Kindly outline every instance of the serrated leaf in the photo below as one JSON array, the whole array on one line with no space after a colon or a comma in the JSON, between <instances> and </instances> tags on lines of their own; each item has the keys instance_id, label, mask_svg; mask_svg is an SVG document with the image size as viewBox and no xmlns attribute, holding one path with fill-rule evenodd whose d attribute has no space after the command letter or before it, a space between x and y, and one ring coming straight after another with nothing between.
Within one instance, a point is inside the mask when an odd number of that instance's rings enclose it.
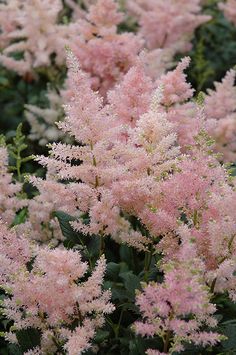
<instances>
[{"instance_id":1,"label":"serrated leaf","mask_svg":"<svg viewBox=\"0 0 236 355\"><path fill-rule=\"evenodd\" d=\"M98 330L94 339L95 343L101 343L106 339L108 338L110 333L109 332L109 331L102 330Z\"/></svg>"},{"instance_id":2,"label":"serrated leaf","mask_svg":"<svg viewBox=\"0 0 236 355\"><path fill-rule=\"evenodd\" d=\"M107 264L106 271L106 277L110 280L117 281L118 277L119 277L120 269L120 264L114 263L115 262L111 262Z\"/></svg>"},{"instance_id":3,"label":"serrated leaf","mask_svg":"<svg viewBox=\"0 0 236 355\"><path fill-rule=\"evenodd\" d=\"M141 289L140 281L138 277L131 271L123 273L120 274L120 278L124 280L124 285L126 289L127 290L130 297L129 297L132 301L135 297L135 290L140 289Z\"/></svg>"},{"instance_id":4,"label":"serrated leaf","mask_svg":"<svg viewBox=\"0 0 236 355\"><path fill-rule=\"evenodd\" d=\"M70 246L73 247L74 245L79 244L79 234L74 231L70 224L70 222L75 221L76 219L68 214L62 211L55 211L57 212L53 212L53 216L54 216L58 219L62 233L66 240L66 244L67 242L69 247Z\"/></svg>"}]
</instances>

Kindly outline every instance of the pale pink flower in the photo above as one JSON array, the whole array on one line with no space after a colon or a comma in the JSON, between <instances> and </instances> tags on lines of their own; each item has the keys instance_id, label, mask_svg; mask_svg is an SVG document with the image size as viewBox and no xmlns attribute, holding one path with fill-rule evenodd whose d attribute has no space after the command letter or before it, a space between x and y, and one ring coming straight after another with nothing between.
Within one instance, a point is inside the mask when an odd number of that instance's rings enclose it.
<instances>
[{"instance_id":1,"label":"pale pink flower","mask_svg":"<svg viewBox=\"0 0 236 355\"><path fill-rule=\"evenodd\" d=\"M19 75L23 75L29 72L34 72L38 67L49 66L52 64L52 55L55 55L55 64L59 66L65 62L65 45L68 45L77 33L77 25L73 23L66 25L58 23L59 14L62 9L62 4L61 0L14 0L14 6L12 6L12 1L10 0L4 5L0 7L0 17L9 18L9 12L13 12L13 26L9 29L3 24L1 28L2 32L1 36L8 40L2 54L0 56L1 63L11 70L15 70ZM23 52L23 59L18 61L12 58L11 53Z\"/></svg>"},{"instance_id":2,"label":"pale pink flower","mask_svg":"<svg viewBox=\"0 0 236 355\"><path fill-rule=\"evenodd\" d=\"M215 82L215 90L208 90L208 93L205 98L205 103L204 105L206 114L208 119L212 119L217 120L215 124L209 131L212 136L215 140L215 151L223 154L222 159L226 162L234 162L236 157L236 97L235 74L235 70L231 70L226 73L226 75L221 82Z\"/></svg>"},{"instance_id":3,"label":"pale pink flower","mask_svg":"<svg viewBox=\"0 0 236 355\"><path fill-rule=\"evenodd\" d=\"M122 89L128 87L133 75L142 75L145 84L142 104L136 101L128 101L127 105L132 103L135 114L135 120L126 126L123 125L125 118L127 123L131 120L119 114L119 103L113 92L109 97L109 101L116 100L111 104L104 104L100 96L91 89L88 77L79 68L75 58L69 53L70 78L72 91L69 105L65 106L67 116L64 122L59 124L62 129L75 137L76 141L80 142L83 146L72 146L54 143L51 147L51 158L39 157L39 161L44 165L56 171L57 179L73 179L78 182L66 185L76 197L78 211L89 213L90 223L85 225L81 220L73 223L74 228L88 234L95 234L110 235L117 240L130 240L133 233L130 223L121 212L121 208L129 212L134 209L136 211L143 206L153 192L152 185L156 186L155 177L169 170L174 163L179 150L175 145L176 139L172 125L167 119L160 106L161 95L159 91L152 93L153 99L149 101L148 93L151 88L151 84L139 67L128 73L124 85L117 88L122 94ZM74 159L82 161L80 165L70 164ZM140 242L146 239L140 235ZM138 189L141 183L144 189ZM139 245L136 240L133 244ZM137 238L139 233L135 233Z\"/></svg>"},{"instance_id":4,"label":"pale pink flower","mask_svg":"<svg viewBox=\"0 0 236 355\"><path fill-rule=\"evenodd\" d=\"M7 148L3 146L0 146L0 218L9 224L11 224L13 221L17 211L18 211L23 207L27 205L26 200L20 198L20 194L22 189L22 184L13 180L13 174L9 172L8 159L8 155Z\"/></svg>"},{"instance_id":5,"label":"pale pink flower","mask_svg":"<svg viewBox=\"0 0 236 355\"><path fill-rule=\"evenodd\" d=\"M178 65L176 69L165 74L156 82L163 87L163 97L161 101L162 104L168 107L174 104L178 103L182 103L186 101L191 98L192 98L194 90L192 89L190 84L186 82L186 75L183 71L189 66L190 58L186 56Z\"/></svg>"},{"instance_id":6,"label":"pale pink flower","mask_svg":"<svg viewBox=\"0 0 236 355\"><path fill-rule=\"evenodd\" d=\"M114 110L118 117L121 122L128 125L135 126L136 122L140 117L143 114L148 110L150 104L151 94L153 89L153 85L151 79L147 76L141 63L131 68L120 84L116 86L114 90L108 93L108 100L110 104L114 106Z\"/></svg>"},{"instance_id":7,"label":"pale pink flower","mask_svg":"<svg viewBox=\"0 0 236 355\"><path fill-rule=\"evenodd\" d=\"M37 353L56 352L55 344L60 343L68 350L68 354L80 354L86 349L90 347L90 342L96 333L96 329L102 326L104 321L104 315L113 312L114 306L110 303L111 291L103 291L102 287L106 264L103 255L98 261L96 266L87 280L84 280L88 267L87 263L82 261L79 251L67 250L62 247L52 250L45 248L35 247L30 250L25 238L16 236L13 231L8 231L2 224L0 237L5 244L1 243L0 256L2 266L1 275L2 282L6 282L5 287L11 298L5 298L2 304L4 316L14 322L14 329L26 329L30 327L38 328L42 334L40 347L32 350L32 354ZM73 324L78 319L80 325L73 329ZM27 265L28 261L33 263L30 271Z\"/></svg>"},{"instance_id":8,"label":"pale pink flower","mask_svg":"<svg viewBox=\"0 0 236 355\"><path fill-rule=\"evenodd\" d=\"M224 3L220 2L218 6L223 11L226 18L231 22L236 25L236 1L234 0L228 0Z\"/></svg>"},{"instance_id":9,"label":"pale pink flower","mask_svg":"<svg viewBox=\"0 0 236 355\"><path fill-rule=\"evenodd\" d=\"M78 21L80 32L80 36L72 43L71 48L77 57L83 70L88 73L91 78L93 89L98 90L105 97L107 91L115 85L122 77L136 62L137 55L144 45L142 39L132 33L123 33L119 34L117 30L117 25L121 22L123 17L122 13L118 12L117 4L112 0L98 0L96 4L90 7L86 19Z\"/></svg>"},{"instance_id":10,"label":"pale pink flower","mask_svg":"<svg viewBox=\"0 0 236 355\"><path fill-rule=\"evenodd\" d=\"M136 303L139 307L144 320L136 322L134 325L136 332L141 335L150 337L157 335L163 339L164 345L164 352L171 354L175 351L179 352L184 350L183 342L191 342L205 346L208 345L215 345L220 339L220 335L212 332L202 332L201 329L204 324L213 326L217 324L212 315L216 309L214 305L210 303L210 295L202 281L204 269L201 263L195 258L190 259L190 255L186 256L184 252L185 258L176 263L171 262L165 266L164 272L164 281L160 285L154 282L145 285L143 292L139 293L136 299Z\"/></svg>"},{"instance_id":11,"label":"pale pink flower","mask_svg":"<svg viewBox=\"0 0 236 355\"><path fill-rule=\"evenodd\" d=\"M29 104L25 105L25 116L31 127L31 131L28 137L33 140L37 140L39 144L43 146L47 143L57 141L63 138L63 134L56 125L57 122L61 120L64 116L63 108L62 107L63 101L62 96L52 89L48 89L46 96L48 103L49 108L41 108L35 105L31 105Z\"/></svg>"},{"instance_id":12,"label":"pale pink flower","mask_svg":"<svg viewBox=\"0 0 236 355\"><path fill-rule=\"evenodd\" d=\"M210 19L210 16L202 15L201 12L200 0L195 0L191 1L185 0L151 0L147 1L143 0L127 0L127 7L133 15L134 14L138 19L140 28L140 32L145 39L147 47L150 49L163 48L173 48L177 52L184 52L191 49L191 39L196 28Z\"/></svg>"}]
</instances>

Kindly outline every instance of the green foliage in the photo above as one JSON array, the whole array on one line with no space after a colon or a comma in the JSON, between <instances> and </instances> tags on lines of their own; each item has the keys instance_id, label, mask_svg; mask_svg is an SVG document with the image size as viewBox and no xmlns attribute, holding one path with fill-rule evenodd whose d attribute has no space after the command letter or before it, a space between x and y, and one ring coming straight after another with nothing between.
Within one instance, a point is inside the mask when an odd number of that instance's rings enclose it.
<instances>
[{"instance_id":1,"label":"green foliage","mask_svg":"<svg viewBox=\"0 0 236 355\"><path fill-rule=\"evenodd\" d=\"M25 352L39 345L40 345L40 332L36 329L32 328L28 328L26 329L17 331L16 334L20 349L23 352Z\"/></svg>"},{"instance_id":2,"label":"green foliage","mask_svg":"<svg viewBox=\"0 0 236 355\"><path fill-rule=\"evenodd\" d=\"M13 161L13 166L12 164L9 168L13 171L17 173L17 177L18 181L22 182L23 181L22 170L22 166L23 164L28 162L33 159L33 155L27 156L22 156L23 152L27 149L27 145L25 142L25 136L22 132L22 123L20 123L17 128L15 137L13 137L13 144L8 144L8 148L10 156L11 157Z\"/></svg>"},{"instance_id":3,"label":"green foliage","mask_svg":"<svg viewBox=\"0 0 236 355\"><path fill-rule=\"evenodd\" d=\"M197 91L204 90L204 91L208 88L213 86L213 82L221 80L227 71L236 65L236 27L227 20L219 9L218 6L219 1L215 0L209 0L205 2L204 9L205 14L212 16L212 19L208 22L202 25L196 32L193 42L193 48L190 54L192 61L188 72L189 78Z\"/></svg>"}]
</instances>

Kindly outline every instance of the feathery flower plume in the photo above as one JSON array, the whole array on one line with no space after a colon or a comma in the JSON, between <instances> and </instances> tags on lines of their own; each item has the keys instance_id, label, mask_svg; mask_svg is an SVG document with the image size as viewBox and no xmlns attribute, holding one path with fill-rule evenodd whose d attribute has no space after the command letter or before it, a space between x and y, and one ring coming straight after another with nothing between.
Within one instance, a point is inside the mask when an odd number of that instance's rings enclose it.
<instances>
[{"instance_id":1,"label":"feathery flower plume","mask_svg":"<svg viewBox=\"0 0 236 355\"><path fill-rule=\"evenodd\" d=\"M143 46L143 42L140 37L130 33L123 33L119 34L117 27L121 22L123 18L122 12L118 12L117 3L113 0L98 0L95 5L90 6L86 19L82 19L78 21L80 35L71 46L71 48L77 57L83 70L88 73L91 78L93 90L99 90L104 97L107 91L115 85L122 77L135 63L137 55Z\"/></svg>"},{"instance_id":2,"label":"feathery flower plume","mask_svg":"<svg viewBox=\"0 0 236 355\"><path fill-rule=\"evenodd\" d=\"M223 11L226 18L235 25L236 25L236 1L234 0L228 0L224 3L220 2L218 6Z\"/></svg>"},{"instance_id":3,"label":"feathery flower plume","mask_svg":"<svg viewBox=\"0 0 236 355\"><path fill-rule=\"evenodd\" d=\"M151 0L147 1L143 0L127 0L127 6L131 13L135 15L138 19L140 28L139 32L144 38L149 49L164 48L172 48L175 52L185 52L191 49L191 40L194 32L197 27L206 22L212 17L200 14L201 9L200 0L192 0L191 2L187 0Z\"/></svg>"},{"instance_id":4,"label":"feathery flower plume","mask_svg":"<svg viewBox=\"0 0 236 355\"><path fill-rule=\"evenodd\" d=\"M236 101L235 70L231 69L233 70L228 71L222 81L223 82L215 82L215 90L209 90L206 96L204 105L206 114L208 119L214 119L216 122L214 126L210 129L210 133L215 140L215 151L223 154L223 160L226 162L234 162L236 158Z\"/></svg>"},{"instance_id":5,"label":"feathery flower plume","mask_svg":"<svg viewBox=\"0 0 236 355\"><path fill-rule=\"evenodd\" d=\"M70 41L77 34L77 25L73 23L68 25L58 24L59 13L62 9L62 4L61 0L12 0L8 0L6 4L0 6L0 18L4 18L9 20L8 14L13 12L13 16L11 16L13 22L13 26L5 26L5 19L1 24L1 36L7 45L3 48L3 52L0 56L0 62L9 69L16 71L19 75L23 75L29 72L32 73L39 67L50 66L52 63L52 55L54 55L56 65L61 66L65 61L65 45L69 45ZM18 60L13 58L12 54L16 53L23 54L23 58Z\"/></svg>"},{"instance_id":6,"label":"feathery flower plume","mask_svg":"<svg viewBox=\"0 0 236 355\"><path fill-rule=\"evenodd\" d=\"M55 354L62 346L70 355L79 354L90 347L92 338L96 335L96 329L102 326L104 321L104 315L112 312L114 308L110 301L110 291L103 291L102 287L106 264L103 256L99 259L95 268L90 276L84 280L88 267L87 263L82 262L79 252L60 248L52 250L45 248L34 248L30 251L26 239L18 237L12 231L8 231L1 222L0 237L1 241L0 256L2 262L1 279L7 286L7 293L11 296L5 298L1 305L3 315L14 322L14 330L20 330L30 328L37 328L41 334L40 348L32 349L31 353L37 353L44 354L49 352ZM29 270L27 261L32 261L32 266ZM13 336L6 334L6 338L14 340Z\"/></svg>"},{"instance_id":7,"label":"feathery flower plume","mask_svg":"<svg viewBox=\"0 0 236 355\"><path fill-rule=\"evenodd\" d=\"M13 221L17 211L19 210L27 204L25 200L21 199L17 196L21 191L22 187L22 184L18 182L13 182L12 175L8 170L9 169L8 164L8 155L7 148L0 144L0 218L9 224L11 224Z\"/></svg>"}]
</instances>

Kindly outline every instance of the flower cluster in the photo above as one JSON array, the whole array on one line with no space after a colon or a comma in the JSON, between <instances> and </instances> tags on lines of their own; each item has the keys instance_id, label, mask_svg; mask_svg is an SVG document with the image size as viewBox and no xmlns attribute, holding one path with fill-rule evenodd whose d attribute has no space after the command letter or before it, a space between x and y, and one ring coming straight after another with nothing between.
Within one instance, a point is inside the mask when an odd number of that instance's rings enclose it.
<instances>
[{"instance_id":1,"label":"flower cluster","mask_svg":"<svg viewBox=\"0 0 236 355\"><path fill-rule=\"evenodd\" d=\"M215 140L215 151L222 153L224 162L234 162L236 157L236 101L235 70L232 69L226 73L226 75L221 82L215 82L215 90L208 90L208 93L205 98L205 103L204 105L206 114L208 118L216 120L215 125L211 128L209 132Z\"/></svg>"},{"instance_id":2,"label":"flower cluster","mask_svg":"<svg viewBox=\"0 0 236 355\"><path fill-rule=\"evenodd\" d=\"M18 182L14 182L12 177L13 174L8 171L9 167L8 166L8 152L5 146L0 144L0 215L3 221L9 224L13 222L16 212L26 205L26 200L20 199L20 193L22 189L22 185Z\"/></svg>"},{"instance_id":3,"label":"flower cluster","mask_svg":"<svg viewBox=\"0 0 236 355\"><path fill-rule=\"evenodd\" d=\"M234 162L236 157L236 99L235 70L228 71L222 81L214 83L214 87L196 97L186 73L191 58L183 57L173 69L173 57L190 49L192 36L196 28L211 18L201 13L202 0L128 0L121 4L114 0L84 0L79 3L74 0L6 0L0 7L0 30L1 63L28 79L50 72L50 66L59 70L67 58L68 72L63 87L59 88L64 73L58 73L58 80L47 93L49 109L26 104L25 116L31 126L30 138L42 146L49 141L49 156L37 155L35 159L46 170L45 177L29 176L24 189L28 199L22 200L22 183L17 183L9 169L7 147L0 137L0 260L1 314L5 322L5 330L1 335L26 355L61 354L78 355L98 345L100 353L105 353L108 346L116 352L118 343L123 335L122 321L131 339L121 344L126 350L134 345L131 332L145 338L152 338L151 347L142 339L147 355L183 353L187 346L220 347L223 329L218 323L218 300L224 297L229 304L236 301L236 183L223 162ZM36 333L37 342L22 351L22 334ZM218 5L233 23L234 0ZM18 178L22 182L20 153L12 146ZM131 23L124 23L125 16L118 8L128 8ZM106 261L103 252L110 263L105 279ZM22 158L22 163L28 163L32 157ZM133 26L133 32L125 32Z\"/></svg>"},{"instance_id":4,"label":"flower cluster","mask_svg":"<svg viewBox=\"0 0 236 355\"><path fill-rule=\"evenodd\" d=\"M37 354L56 353L62 347L70 355L80 354L89 347L97 329L103 325L104 315L113 311L113 305L109 302L110 296L110 291L103 291L102 286L105 269L105 258L101 257L91 275L84 281L88 266L86 262L82 262L79 252L60 248L52 250L45 248L31 248L26 239L18 236L13 232L8 231L5 226L1 224L0 236L1 242L0 256L2 261L1 274L1 279L4 284L4 288L11 296L2 302L2 313L9 319L15 321L10 334L4 335L13 342L17 342L17 331L29 328L34 328L40 331L40 345L33 352L37 350ZM33 265L29 268L26 263L33 259Z\"/></svg>"},{"instance_id":5,"label":"flower cluster","mask_svg":"<svg viewBox=\"0 0 236 355\"><path fill-rule=\"evenodd\" d=\"M219 7L222 11L223 10L225 17L231 22L236 25L236 1L234 0L228 0L224 3L219 3Z\"/></svg>"},{"instance_id":6,"label":"flower cluster","mask_svg":"<svg viewBox=\"0 0 236 355\"><path fill-rule=\"evenodd\" d=\"M196 28L211 18L205 15L200 14L201 11L200 0L192 0L191 2L187 0L163 0L159 1L153 0L148 1L142 0L128 0L127 6L131 13L137 16L140 28L140 32L145 39L147 47L150 49L161 48L169 48L173 49L174 53L179 52L185 52L191 48L191 39Z\"/></svg>"},{"instance_id":7,"label":"flower cluster","mask_svg":"<svg viewBox=\"0 0 236 355\"><path fill-rule=\"evenodd\" d=\"M181 291L172 291L178 286L192 302L183 302L188 309L176 310L170 325L169 310L162 317L159 326L156 321L159 317L155 307L154 316L150 321L152 330L155 322L157 328L147 335L158 335L165 338L167 332L172 348L179 351L183 349L183 341L191 341L201 345L214 344L221 338L218 334L202 332L203 323L213 328L216 324L212 316L216 308L211 304L211 292L227 292L231 298L235 299L236 285L234 273L235 245L235 211L232 207L235 202L235 191L228 181L228 175L211 151L212 142L205 128L207 121L197 103L187 101L192 97L193 92L183 72L189 62L188 58L184 59L175 70L164 75L154 85L146 73L140 62L126 74L122 82L109 92L105 104L99 94L91 90L89 77L80 68L74 55L70 52L68 57L70 85L71 89L69 104L64 107L68 117L60 125L63 131L72 135L80 145L52 144L50 157L38 157L39 161L55 174L57 180L69 180L65 186L68 192L75 197L75 209L79 211L78 219L72 223L74 229L83 233L93 235L110 236L118 242L124 242L139 249L146 250L150 248L163 255L161 264L165 279L164 284L146 286L155 297L161 297L157 302L165 303L169 309L170 295ZM180 115L189 104L193 107L191 115L192 125L185 126L176 124L172 117ZM130 220L131 216L137 218L143 227L134 230ZM197 276L186 266L193 263L193 253L196 260L196 270L200 268ZM181 138L181 129L190 132L192 126L192 132L187 141ZM194 315L194 320L186 321L185 316ZM175 271L167 271L173 263ZM88 216L86 225L83 220L84 214ZM132 84L137 78L140 86ZM207 103L210 117L210 99ZM193 287L186 291L191 281ZM191 254L187 249L191 243ZM72 162L81 161L79 165ZM186 154L180 153L183 148ZM162 290L166 292L162 297ZM180 302L177 298L176 305Z\"/></svg>"},{"instance_id":8,"label":"flower cluster","mask_svg":"<svg viewBox=\"0 0 236 355\"><path fill-rule=\"evenodd\" d=\"M70 41L77 33L77 26L73 23L66 25L58 23L59 15L62 8L62 4L61 0L28 0L24 1L20 0L10 0L0 6L0 18L4 19L1 23L1 36L0 40L4 52L0 56L0 62L9 69L15 71L20 75L24 75L33 71L39 67L50 66L53 59L56 65L60 65L64 63L65 59L65 45L69 45ZM21 59L16 59L13 55L17 55ZM9 18L13 20L9 24Z\"/></svg>"},{"instance_id":9,"label":"flower cluster","mask_svg":"<svg viewBox=\"0 0 236 355\"><path fill-rule=\"evenodd\" d=\"M63 118L63 114L64 114L62 106L63 101L61 95L54 90L48 89L46 96L48 100L48 108L41 108L35 105L25 105L26 110L25 113L26 118L29 123L31 127L31 132L29 138L33 140L37 140L39 144L43 146L49 142L57 141L62 138L62 134L56 126L56 122Z\"/></svg>"},{"instance_id":10,"label":"flower cluster","mask_svg":"<svg viewBox=\"0 0 236 355\"><path fill-rule=\"evenodd\" d=\"M109 95L110 103L104 104L100 96L90 88L89 78L79 68L75 57L71 53L68 59L70 67L74 75L71 75L71 87L74 91L69 104L65 108L67 116L64 122L59 124L63 131L73 135L75 139L82 146L74 146L58 144L52 144L51 158L40 157L39 161L57 173L56 177L61 180L68 179L76 179L77 183L66 184L67 189L71 189L76 196L77 208L83 213L89 213L90 223L85 225L79 221L75 223L76 228L91 234L101 233L105 235L111 234L115 239L120 238L137 243L139 233L135 233L136 237L131 238L129 233L133 234L129 221L122 215L117 204L117 199L121 200L129 190L126 200L127 208L130 212L139 198L138 206L144 203L142 199L151 193L150 188L155 179L155 174L161 174L172 165L179 150L174 145L176 137L172 130L172 125L167 120L165 113L157 112L158 91L154 96L153 103L149 110L148 99L145 90L148 92L152 83L145 79L146 86L139 88L144 91L143 100L144 107L139 107L140 103L132 99L132 92L127 103L134 111L134 117L116 116L121 108L116 102L114 92ZM143 191L139 191L134 201L132 186L143 186ZM129 83L134 73L132 69L127 75L124 87ZM84 162L78 166L71 164L75 159ZM141 115L136 125L137 113ZM123 125L125 120L128 126ZM120 91L121 87L115 89Z\"/></svg>"},{"instance_id":11,"label":"flower cluster","mask_svg":"<svg viewBox=\"0 0 236 355\"><path fill-rule=\"evenodd\" d=\"M137 36L132 33L118 33L118 26L122 21L123 17L121 12L118 12L117 4L112 0L98 0L95 5L90 6L86 18L78 21L78 25L80 34L74 43L71 44L71 48L77 57L80 63L82 69L90 75L92 82L92 86L94 90L99 90L104 97L106 92L123 76L136 61L137 55L143 46L143 41Z\"/></svg>"},{"instance_id":12,"label":"flower cluster","mask_svg":"<svg viewBox=\"0 0 236 355\"><path fill-rule=\"evenodd\" d=\"M164 353L171 354L175 352L180 352L184 350L183 343L192 343L205 346L217 343L221 338L219 334L212 332L201 331L204 324L214 328L216 321L212 315L216 310L214 305L210 303L210 297L207 289L201 281L202 275L202 271L194 260L186 262L178 263L172 263L165 265L166 269L164 281L160 284L152 283L145 285L143 292L139 293L135 301L139 307L144 319L143 323L139 321L135 323L135 329L137 333L143 336L160 336L164 344ZM151 349L146 354L152 354ZM154 354L160 354L154 350Z\"/></svg>"}]
</instances>

